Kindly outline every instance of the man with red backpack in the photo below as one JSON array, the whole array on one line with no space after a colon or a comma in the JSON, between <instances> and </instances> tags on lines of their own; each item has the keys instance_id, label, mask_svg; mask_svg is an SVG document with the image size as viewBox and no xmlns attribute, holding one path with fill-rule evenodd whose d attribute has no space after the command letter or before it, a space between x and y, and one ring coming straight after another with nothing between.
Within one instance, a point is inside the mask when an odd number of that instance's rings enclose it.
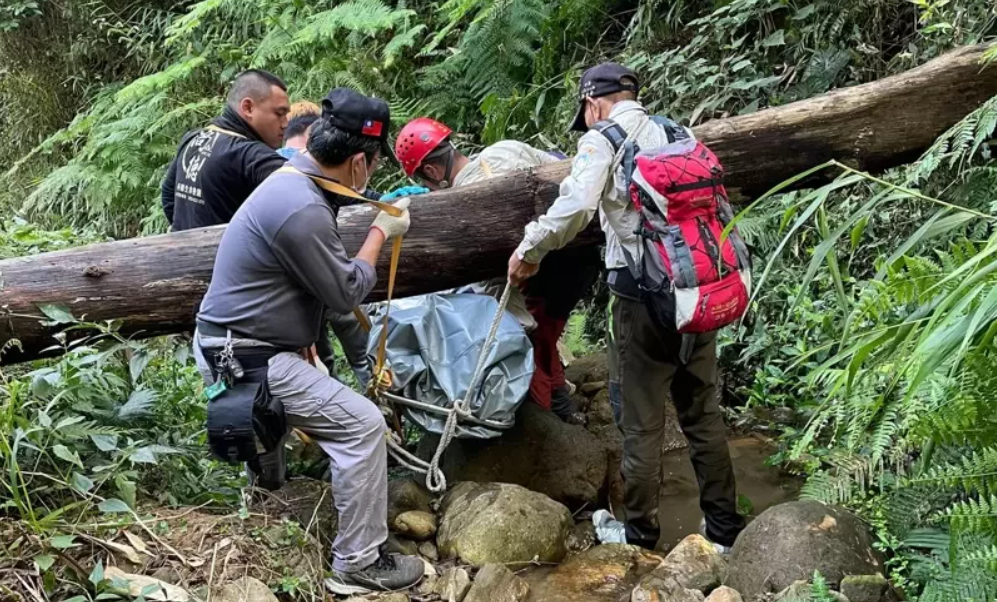
<instances>
[{"instance_id":1,"label":"man with red backpack","mask_svg":"<svg viewBox=\"0 0 997 602\"><path fill-rule=\"evenodd\" d=\"M616 63L605 63L585 71L580 84L579 109L571 128L582 133L570 175L562 182L558 199L542 217L526 226L525 237L509 261L509 278L516 284L536 274L545 255L568 244L598 213L606 238L607 282L611 290L611 389L618 387L620 408L619 425L624 436L622 470L625 485L622 522L603 509L592 517L602 543L631 543L654 549L660 534L658 513L667 390L671 393L682 429L689 442L705 519L704 534L721 553L727 553L745 524L736 507L736 486L717 394L716 329L737 319L746 308L750 278L748 254L736 231L722 232L731 218L722 183L722 169L713 154L695 139L689 130L663 118L651 117L637 101L639 86L636 73Z\"/></svg>"}]
</instances>

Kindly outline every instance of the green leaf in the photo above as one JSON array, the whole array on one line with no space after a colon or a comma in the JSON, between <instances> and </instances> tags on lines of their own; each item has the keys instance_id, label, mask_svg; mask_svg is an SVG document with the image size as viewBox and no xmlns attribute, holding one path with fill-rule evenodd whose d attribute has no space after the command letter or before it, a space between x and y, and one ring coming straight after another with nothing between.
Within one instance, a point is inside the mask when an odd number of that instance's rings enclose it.
<instances>
[{"instance_id":1,"label":"green leaf","mask_svg":"<svg viewBox=\"0 0 997 602\"><path fill-rule=\"evenodd\" d=\"M83 469L83 465L78 453L70 451L66 446L59 444L52 448L53 453L59 458L63 460L74 464Z\"/></svg>"},{"instance_id":2,"label":"green leaf","mask_svg":"<svg viewBox=\"0 0 997 602\"><path fill-rule=\"evenodd\" d=\"M42 554L34 557L34 561L38 567L40 571L44 572L50 569L54 565L55 559L54 557L46 554Z\"/></svg>"},{"instance_id":3,"label":"green leaf","mask_svg":"<svg viewBox=\"0 0 997 602\"><path fill-rule=\"evenodd\" d=\"M100 503L98 507L101 512L108 513L116 513L129 512L130 510L129 506L122 500L115 498L111 498Z\"/></svg>"},{"instance_id":4,"label":"green leaf","mask_svg":"<svg viewBox=\"0 0 997 602\"><path fill-rule=\"evenodd\" d=\"M99 435L91 434L90 437L95 446L101 451L106 452L114 451L118 449L118 435Z\"/></svg>"},{"instance_id":5,"label":"green leaf","mask_svg":"<svg viewBox=\"0 0 997 602\"><path fill-rule=\"evenodd\" d=\"M62 305L49 304L39 305L39 310L47 316L51 320L45 325L54 326L64 324L72 324L78 321L71 313L69 309Z\"/></svg>"},{"instance_id":6,"label":"green leaf","mask_svg":"<svg viewBox=\"0 0 997 602\"><path fill-rule=\"evenodd\" d=\"M93 489L95 483L87 477L75 471L72 476L72 481L73 487L82 493L86 493Z\"/></svg>"},{"instance_id":7,"label":"green leaf","mask_svg":"<svg viewBox=\"0 0 997 602\"><path fill-rule=\"evenodd\" d=\"M70 426L83 422L85 418L81 416L75 416L69 417L63 419L56 425L55 430L60 431Z\"/></svg>"},{"instance_id":8,"label":"green leaf","mask_svg":"<svg viewBox=\"0 0 997 602\"><path fill-rule=\"evenodd\" d=\"M102 561L98 561L96 565L91 573L89 577L89 581L96 587L104 581L104 569L102 563Z\"/></svg>"},{"instance_id":9,"label":"green leaf","mask_svg":"<svg viewBox=\"0 0 997 602\"><path fill-rule=\"evenodd\" d=\"M142 447L135 450L130 454L128 459L133 463L156 464L157 462L157 458L150 447L146 446L147 447Z\"/></svg>"},{"instance_id":10,"label":"green leaf","mask_svg":"<svg viewBox=\"0 0 997 602\"><path fill-rule=\"evenodd\" d=\"M49 541L49 545L53 548L60 550L69 549L75 545L75 537L72 535L55 535Z\"/></svg>"},{"instance_id":11,"label":"green leaf","mask_svg":"<svg viewBox=\"0 0 997 602\"><path fill-rule=\"evenodd\" d=\"M135 352L132 356L129 362L129 369L131 378L133 383L136 383L148 365L152 358L151 354L144 349L142 349Z\"/></svg>"},{"instance_id":12,"label":"green leaf","mask_svg":"<svg viewBox=\"0 0 997 602\"><path fill-rule=\"evenodd\" d=\"M816 4L810 4L798 10L792 19L796 21L804 20L814 13L816 9Z\"/></svg>"},{"instance_id":13,"label":"green leaf","mask_svg":"<svg viewBox=\"0 0 997 602\"><path fill-rule=\"evenodd\" d=\"M761 46L765 47L769 47L780 46L785 45L784 30L780 29L767 36L763 41Z\"/></svg>"},{"instance_id":14,"label":"green leaf","mask_svg":"<svg viewBox=\"0 0 997 602\"><path fill-rule=\"evenodd\" d=\"M127 402L118 409L118 417L124 419L145 416L151 413L151 407L156 399L156 392L150 389L137 389L131 393Z\"/></svg>"},{"instance_id":15,"label":"green leaf","mask_svg":"<svg viewBox=\"0 0 997 602\"><path fill-rule=\"evenodd\" d=\"M137 487L135 483L122 474L115 475L115 484L121 498L127 503L129 507L134 508L136 504Z\"/></svg>"}]
</instances>

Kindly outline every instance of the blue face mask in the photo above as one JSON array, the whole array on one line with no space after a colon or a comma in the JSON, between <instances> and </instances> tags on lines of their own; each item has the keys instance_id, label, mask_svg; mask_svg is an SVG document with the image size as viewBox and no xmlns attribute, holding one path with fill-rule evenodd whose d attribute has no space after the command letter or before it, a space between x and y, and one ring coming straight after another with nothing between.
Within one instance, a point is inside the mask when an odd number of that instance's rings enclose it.
<instances>
[{"instance_id":1,"label":"blue face mask","mask_svg":"<svg viewBox=\"0 0 997 602\"><path fill-rule=\"evenodd\" d=\"M298 149L290 147L283 147L275 151L280 155L286 159L290 159L298 153Z\"/></svg>"}]
</instances>

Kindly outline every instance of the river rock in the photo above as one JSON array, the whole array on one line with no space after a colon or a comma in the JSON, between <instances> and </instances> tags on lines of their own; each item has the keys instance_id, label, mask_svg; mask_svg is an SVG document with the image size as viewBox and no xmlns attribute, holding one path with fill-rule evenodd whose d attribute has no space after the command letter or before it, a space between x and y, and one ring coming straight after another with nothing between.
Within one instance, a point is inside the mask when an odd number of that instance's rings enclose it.
<instances>
[{"instance_id":1,"label":"river rock","mask_svg":"<svg viewBox=\"0 0 997 602\"><path fill-rule=\"evenodd\" d=\"M721 586L715 590L707 597L705 602L743 602L741 595L735 590L729 587Z\"/></svg>"},{"instance_id":2,"label":"river rock","mask_svg":"<svg viewBox=\"0 0 997 602\"><path fill-rule=\"evenodd\" d=\"M607 387L607 383L604 381L598 381L581 384L579 390L582 394L588 397L591 397Z\"/></svg>"},{"instance_id":3,"label":"river rock","mask_svg":"<svg viewBox=\"0 0 997 602\"><path fill-rule=\"evenodd\" d=\"M441 523L437 541L440 554L445 558L459 558L470 565L479 566L494 563L527 563L535 558L543 562L560 562L566 554L566 538L572 523L571 515L566 507L543 495L513 484L465 482L458 485L444 498Z\"/></svg>"},{"instance_id":4,"label":"river rock","mask_svg":"<svg viewBox=\"0 0 997 602\"><path fill-rule=\"evenodd\" d=\"M727 569L726 562L709 542L700 535L696 534L685 537L668 555L662 565L654 573L664 577L669 576L674 577L679 584L686 588L693 589L706 593L719 586L725 578Z\"/></svg>"},{"instance_id":5,"label":"river rock","mask_svg":"<svg viewBox=\"0 0 997 602\"><path fill-rule=\"evenodd\" d=\"M614 463L611 457L611 450L583 427L564 423L552 413L532 403L524 403L517 413L516 424L499 438L486 440L455 439L450 445L441 464L449 482L473 481L483 483L494 482L513 483L541 493L572 508L579 508L585 505L596 506L612 472L618 471L618 460ZM439 436L427 435L420 441L418 454L425 459L431 457L439 440Z\"/></svg>"},{"instance_id":6,"label":"river rock","mask_svg":"<svg viewBox=\"0 0 997 602\"><path fill-rule=\"evenodd\" d=\"M384 544L384 551L388 553L395 553L404 555L415 556L419 554L419 544L414 541L400 537L394 534L389 534L388 538Z\"/></svg>"},{"instance_id":7,"label":"river rock","mask_svg":"<svg viewBox=\"0 0 997 602\"><path fill-rule=\"evenodd\" d=\"M733 548L726 585L738 590L746 600L753 600L762 595L782 591L798 580L808 580L817 570L825 577L832 588L837 588L845 575L882 574L883 559L873 547L873 538L861 520L842 508L827 506L818 502L806 500L781 504L765 511L740 534Z\"/></svg>"},{"instance_id":8,"label":"river rock","mask_svg":"<svg viewBox=\"0 0 997 602\"><path fill-rule=\"evenodd\" d=\"M841 593L847 597L850 602L880 602L887 590L889 583L886 578L879 574L874 574L870 575L849 575L842 578L839 589Z\"/></svg>"},{"instance_id":9,"label":"river rock","mask_svg":"<svg viewBox=\"0 0 997 602\"><path fill-rule=\"evenodd\" d=\"M530 584L531 600L546 602L616 602L629 598L629 594L642 577L661 564L662 558L635 546L616 544L606 544L594 547L572 557L549 573L533 574L528 572L523 576Z\"/></svg>"},{"instance_id":10,"label":"river rock","mask_svg":"<svg viewBox=\"0 0 997 602\"><path fill-rule=\"evenodd\" d=\"M479 571L475 578L474 583L467 595L464 602L522 602L529 593L529 585L504 566L496 564L488 564Z\"/></svg>"},{"instance_id":11,"label":"river rock","mask_svg":"<svg viewBox=\"0 0 997 602\"><path fill-rule=\"evenodd\" d=\"M262 582L252 577L244 577L223 585L213 591L211 598L212 602L279 602L268 586Z\"/></svg>"},{"instance_id":12,"label":"river rock","mask_svg":"<svg viewBox=\"0 0 997 602\"><path fill-rule=\"evenodd\" d=\"M432 562L437 562L439 558L438 550L435 544L429 541L419 544L418 551L420 555Z\"/></svg>"},{"instance_id":13,"label":"river rock","mask_svg":"<svg viewBox=\"0 0 997 602\"><path fill-rule=\"evenodd\" d=\"M415 510L400 513L393 522L393 526L398 533L417 541L422 541L430 539L437 531L437 525L436 518L432 513Z\"/></svg>"},{"instance_id":14,"label":"river rock","mask_svg":"<svg viewBox=\"0 0 997 602\"><path fill-rule=\"evenodd\" d=\"M704 594L698 590L685 588L679 584L677 580L672 577L662 577L653 573L640 580L639 585L631 592L630 602L704 602Z\"/></svg>"},{"instance_id":15,"label":"river rock","mask_svg":"<svg viewBox=\"0 0 997 602\"><path fill-rule=\"evenodd\" d=\"M420 483L411 478L389 479L388 490L388 524L392 525L400 514L411 511L418 511L432 514L432 508L431 504L434 496Z\"/></svg>"},{"instance_id":16,"label":"river rock","mask_svg":"<svg viewBox=\"0 0 997 602\"><path fill-rule=\"evenodd\" d=\"M466 570L462 568L452 568L445 571L439 578L433 588L432 592L439 596L443 602L462 602L467 594L471 586L471 580Z\"/></svg>"}]
</instances>

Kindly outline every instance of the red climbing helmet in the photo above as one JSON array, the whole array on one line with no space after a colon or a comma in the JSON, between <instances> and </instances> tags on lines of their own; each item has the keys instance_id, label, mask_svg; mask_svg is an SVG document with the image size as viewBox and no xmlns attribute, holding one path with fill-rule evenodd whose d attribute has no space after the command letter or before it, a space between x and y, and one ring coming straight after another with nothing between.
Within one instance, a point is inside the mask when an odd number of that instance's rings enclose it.
<instances>
[{"instance_id":1,"label":"red climbing helmet","mask_svg":"<svg viewBox=\"0 0 997 602\"><path fill-rule=\"evenodd\" d=\"M427 156L452 134L452 130L447 126L428 117L423 117L413 120L403 127L396 139L395 152L400 163L407 176L411 177L420 167Z\"/></svg>"}]
</instances>

